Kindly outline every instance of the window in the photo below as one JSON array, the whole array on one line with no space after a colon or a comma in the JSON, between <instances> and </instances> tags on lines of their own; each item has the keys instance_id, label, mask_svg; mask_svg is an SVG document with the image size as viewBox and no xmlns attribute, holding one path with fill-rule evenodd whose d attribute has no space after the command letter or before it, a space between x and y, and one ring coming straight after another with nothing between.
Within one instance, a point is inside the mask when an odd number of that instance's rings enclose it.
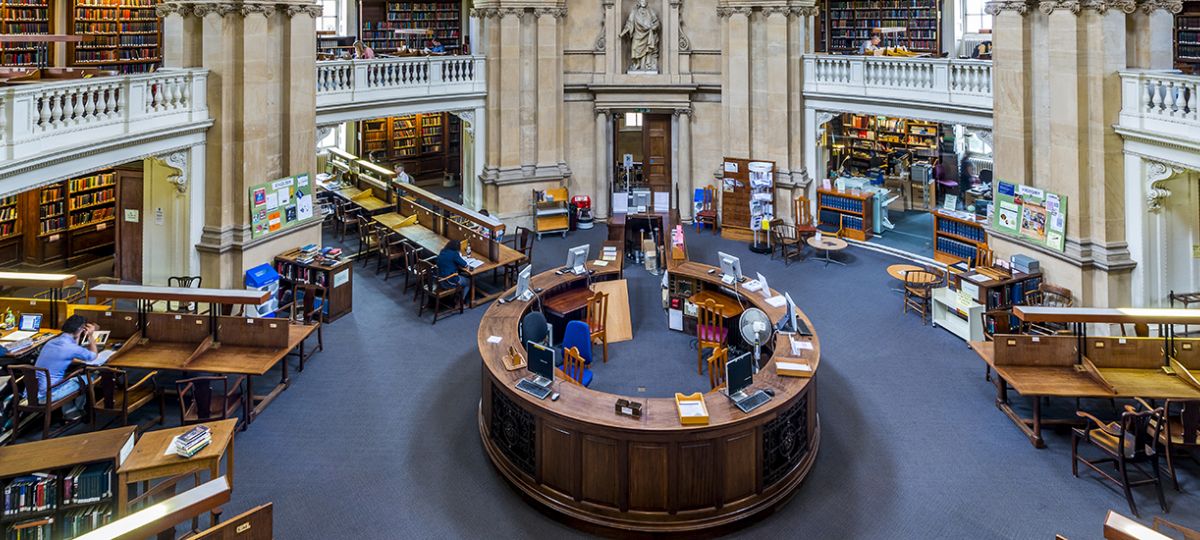
<instances>
[{"instance_id":1,"label":"window","mask_svg":"<svg viewBox=\"0 0 1200 540\"><path fill-rule=\"evenodd\" d=\"M979 32L984 29L991 29L992 25L992 16L987 14L985 11L986 0L962 0L963 28L966 34L974 34Z\"/></svg>"},{"instance_id":2,"label":"window","mask_svg":"<svg viewBox=\"0 0 1200 540\"><path fill-rule=\"evenodd\" d=\"M317 18L316 25L317 32L331 32L337 35L343 35L345 31L342 24L342 2L339 0L321 0L322 12L321 16Z\"/></svg>"}]
</instances>

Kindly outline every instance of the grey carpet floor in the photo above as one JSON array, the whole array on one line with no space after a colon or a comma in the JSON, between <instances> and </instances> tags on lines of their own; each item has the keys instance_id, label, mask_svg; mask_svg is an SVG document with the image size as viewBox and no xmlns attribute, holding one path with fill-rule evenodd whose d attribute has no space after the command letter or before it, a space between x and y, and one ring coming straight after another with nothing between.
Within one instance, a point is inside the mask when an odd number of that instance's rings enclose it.
<instances>
[{"instance_id":1,"label":"grey carpet floor","mask_svg":"<svg viewBox=\"0 0 1200 540\"><path fill-rule=\"evenodd\" d=\"M983 379L983 365L958 337L901 314L901 302L883 268L897 259L853 248L840 255L850 266L823 266L813 260L787 265L747 252L746 245L688 231L691 258L712 264L718 249L741 255L746 273L763 272L775 288L790 292L813 322L824 352L819 376L822 441L815 468L791 501L773 515L735 534L774 538L1049 538L1059 532L1071 538L1099 538L1107 509L1128 512L1120 492L1087 473L1077 480L1070 475L1069 439L1064 432L1047 432L1049 448L1036 451L994 404L994 388ZM235 490L225 516L273 500L277 538L486 538L573 537L579 534L527 505L494 470L481 447L476 421L481 374L475 340L483 307L430 324L428 314L419 320L410 296L401 294L402 277L386 281L356 266L354 312L326 328L326 351L314 358L286 392L237 438ZM636 340L613 348L609 365L596 368L606 389L632 394L638 384L695 385L695 353L686 337L666 331L654 276L628 267ZM1167 491L1171 520L1200 528L1200 468L1190 463L1182 475L1185 492ZM561 264L567 247L587 242L596 254L606 230L599 228L535 242L535 272ZM1135 492L1146 520L1159 513L1149 488ZM1111 414L1108 402L1085 404L1101 414ZM1055 408L1069 414L1073 402Z\"/></svg>"}]
</instances>

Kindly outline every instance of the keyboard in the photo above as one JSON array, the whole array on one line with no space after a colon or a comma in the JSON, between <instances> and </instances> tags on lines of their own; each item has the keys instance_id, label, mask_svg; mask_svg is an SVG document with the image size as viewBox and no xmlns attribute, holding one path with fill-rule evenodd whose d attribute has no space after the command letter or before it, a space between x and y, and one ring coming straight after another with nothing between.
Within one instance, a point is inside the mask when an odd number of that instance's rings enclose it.
<instances>
[{"instance_id":1,"label":"keyboard","mask_svg":"<svg viewBox=\"0 0 1200 540\"><path fill-rule=\"evenodd\" d=\"M736 402L737 407L744 412L748 413L767 402L772 398L761 390L760 390L740 401Z\"/></svg>"},{"instance_id":2,"label":"keyboard","mask_svg":"<svg viewBox=\"0 0 1200 540\"><path fill-rule=\"evenodd\" d=\"M538 399L543 399L551 393L549 389L538 385L527 379L522 379L516 384L516 388L529 394L532 395Z\"/></svg>"}]
</instances>

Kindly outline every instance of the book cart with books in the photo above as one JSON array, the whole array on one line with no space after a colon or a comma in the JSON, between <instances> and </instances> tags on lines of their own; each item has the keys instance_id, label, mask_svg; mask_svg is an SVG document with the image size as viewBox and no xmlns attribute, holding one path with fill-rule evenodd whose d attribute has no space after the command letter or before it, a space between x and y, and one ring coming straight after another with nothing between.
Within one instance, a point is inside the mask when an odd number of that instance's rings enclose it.
<instances>
[{"instance_id":1,"label":"book cart with books","mask_svg":"<svg viewBox=\"0 0 1200 540\"><path fill-rule=\"evenodd\" d=\"M933 213L934 225L934 259L940 262L951 263L959 261L974 261L979 248L987 246L987 236L985 228L986 218L965 212L950 212L940 209Z\"/></svg>"},{"instance_id":2,"label":"book cart with books","mask_svg":"<svg viewBox=\"0 0 1200 540\"><path fill-rule=\"evenodd\" d=\"M874 220L872 198L875 193L850 191L840 192L823 188L817 190L818 221L826 230L835 231L841 228L844 236L857 240L865 241L872 235Z\"/></svg>"},{"instance_id":3,"label":"book cart with books","mask_svg":"<svg viewBox=\"0 0 1200 540\"><path fill-rule=\"evenodd\" d=\"M117 469L132 450L135 442L135 426L125 427L14 445L0 447L0 487L3 491L3 511L0 515L0 527L6 540L31 540L72 539L116 518L117 508L116 501Z\"/></svg>"},{"instance_id":4,"label":"book cart with books","mask_svg":"<svg viewBox=\"0 0 1200 540\"><path fill-rule=\"evenodd\" d=\"M333 321L352 311L353 285L353 260L341 257L340 249L329 247L322 249L310 245L288 251L277 255L274 260L274 266L280 277L280 292L291 291L294 284L314 284L325 288L326 298L323 307L326 320Z\"/></svg>"}]
</instances>

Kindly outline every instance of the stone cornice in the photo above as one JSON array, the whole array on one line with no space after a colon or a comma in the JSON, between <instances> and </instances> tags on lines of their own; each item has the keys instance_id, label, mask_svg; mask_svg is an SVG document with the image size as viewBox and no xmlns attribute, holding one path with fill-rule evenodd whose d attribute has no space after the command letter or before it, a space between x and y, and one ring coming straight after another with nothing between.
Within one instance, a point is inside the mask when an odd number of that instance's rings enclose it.
<instances>
[{"instance_id":1,"label":"stone cornice","mask_svg":"<svg viewBox=\"0 0 1200 540\"><path fill-rule=\"evenodd\" d=\"M1007 11L1015 12L1022 16L1028 14L1030 10L1030 4L1025 0L995 0L986 2L985 7L985 12L990 15L995 16Z\"/></svg>"},{"instance_id":2,"label":"stone cornice","mask_svg":"<svg viewBox=\"0 0 1200 540\"><path fill-rule=\"evenodd\" d=\"M516 16L518 17L530 12L536 17L540 17L544 15L552 16L556 19L564 19L567 14L567 8L564 2L557 5L513 5L476 7L471 9L470 16L484 19L508 16Z\"/></svg>"},{"instance_id":3,"label":"stone cornice","mask_svg":"<svg viewBox=\"0 0 1200 540\"><path fill-rule=\"evenodd\" d=\"M1100 14L1107 14L1111 8L1127 14L1133 13L1138 8L1134 0L1043 0L1038 3L1038 9L1044 14L1049 15L1057 10L1064 9L1069 11L1073 14L1077 15L1086 10L1094 11Z\"/></svg>"},{"instance_id":4,"label":"stone cornice","mask_svg":"<svg viewBox=\"0 0 1200 540\"><path fill-rule=\"evenodd\" d=\"M247 17L251 15L271 16L276 10L283 12L289 17L305 14L315 18L321 15L322 7L317 4L303 4L284 2L257 2L223 1L210 2L206 1L169 1L156 6L156 16L165 17L169 15L192 16L202 18L213 13L222 17L235 13Z\"/></svg>"},{"instance_id":5,"label":"stone cornice","mask_svg":"<svg viewBox=\"0 0 1200 540\"><path fill-rule=\"evenodd\" d=\"M1182 12L1183 5L1182 0L1143 0L1137 3L1137 8L1144 13L1149 14L1157 10L1163 10L1171 14L1176 15Z\"/></svg>"}]
</instances>

